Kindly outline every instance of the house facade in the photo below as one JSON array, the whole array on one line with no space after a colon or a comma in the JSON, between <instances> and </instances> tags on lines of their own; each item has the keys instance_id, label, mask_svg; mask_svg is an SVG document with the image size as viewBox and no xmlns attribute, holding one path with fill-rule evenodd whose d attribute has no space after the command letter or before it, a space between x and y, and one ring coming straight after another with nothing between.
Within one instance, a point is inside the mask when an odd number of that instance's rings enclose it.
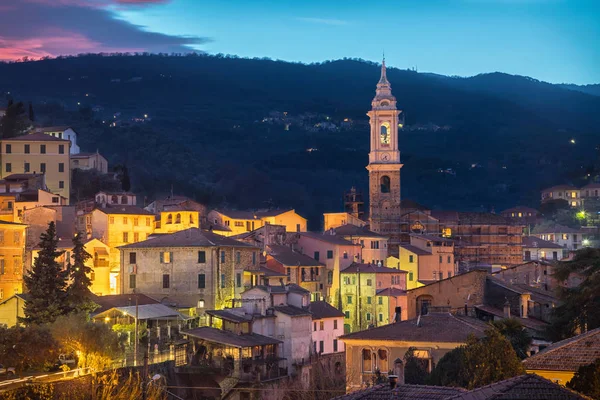
<instances>
[{"instance_id":1,"label":"house facade","mask_svg":"<svg viewBox=\"0 0 600 400\"><path fill-rule=\"evenodd\" d=\"M27 225L19 223L0 221L0 301L8 298L14 295L23 293L24 289L23 278L23 274L26 272L24 267L25 253L26 231Z\"/></svg>"},{"instance_id":2,"label":"house facade","mask_svg":"<svg viewBox=\"0 0 600 400\"><path fill-rule=\"evenodd\" d=\"M108 161L99 152L93 153L81 153L73 154L71 156L70 167L71 169L90 170L95 170L103 174L108 173Z\"/></svg>"},{"instance_id":3,"label":"house facade","mask_svg":"<svg viewBox=\"0 0 600 400\"><path fill-rule=\"evenodd\" d=\"M314 301L309 304L308 310L312 315L312 354L321 355L342 352L344 351L344 343L338 338L344 334L344 314L340 311L326 302L322 301Z\"/></svg>"}]
</instances>

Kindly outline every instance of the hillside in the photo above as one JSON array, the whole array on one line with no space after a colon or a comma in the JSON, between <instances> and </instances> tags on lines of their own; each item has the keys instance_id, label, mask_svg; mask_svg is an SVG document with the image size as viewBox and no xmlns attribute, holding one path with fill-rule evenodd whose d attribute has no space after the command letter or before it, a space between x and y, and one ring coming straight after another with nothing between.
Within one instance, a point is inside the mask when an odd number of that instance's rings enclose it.
<instances>
[{"instance_id":1,"label":"hillside","mask_svg":"<svg viewBox=\"0 0 600 400\"><path fill-rule=\"evenodd\" d=\"M71 124L80 134L81 148L91 151L98 149L113 163L125 163L129 167L134 190L151 197L171 189L209 203L242 208L289 206L308 216L316 230L321 212L340 210L342 192L353 185L367 190L368 120L366 116L380 72L377 64L354 60L342 60L309 65L264 60L201 56L174 57L158 56L89 56L0 65L0 92L8 92L17 100L33 101L39 124ZM600 129L600 98L528 78L491 73L470 78L450 78L390 68L388 74L399 106L405 113L407 128L400 133L403 167L402 195L436 208L481 209L502 209L518 204L537 206L540 187L567 181L578 183L595 176L596 150ZM341 129L323 128L332 123Z\"/></svg>"}]
</instances>

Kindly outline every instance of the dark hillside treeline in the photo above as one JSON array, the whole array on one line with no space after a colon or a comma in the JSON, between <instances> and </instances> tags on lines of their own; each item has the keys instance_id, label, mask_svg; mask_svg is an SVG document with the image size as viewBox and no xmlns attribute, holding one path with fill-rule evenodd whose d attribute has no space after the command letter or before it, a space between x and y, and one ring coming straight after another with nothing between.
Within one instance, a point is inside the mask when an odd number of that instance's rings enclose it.
<instances>
[{"instance_id":1,"label":"dark hillside treeline","mask_svg":"<svg viewBox=\"0 0 600 400\"><path fill-rule=\"evenodd\" d=\"M0 91L22 101L33 101L38 122L45 125L70 124L79 132L81 149L100 152L113 164L127 164L134 189L150 198L173 190L212 204L241 208L282 207L292 206L310 218L311 227L318 230L321 212L341 210L341 193L353 185L367 190L368 120L366 116L379 74L379 65L358 60L342 60L308 65L268 60L203 55L177 56L144 55L134 56L85 56L0 65ZM541 187L569 181L578 185L597 175L596 145L600 144L600 98L528 78L491 73L470 78L451 78L390 68L387 73L408 127L400 133L403 167L402 196L438 208L499 210L518 204L537 206ZM289 131L282 122L261 122L274 111L287 112ZM315 123L330 121L343 129L314 129ZM146 113L151 119L135 123L131 118L142 118ZM354 122L343 125L345 117Z\"/></svg>"}]
</instances>

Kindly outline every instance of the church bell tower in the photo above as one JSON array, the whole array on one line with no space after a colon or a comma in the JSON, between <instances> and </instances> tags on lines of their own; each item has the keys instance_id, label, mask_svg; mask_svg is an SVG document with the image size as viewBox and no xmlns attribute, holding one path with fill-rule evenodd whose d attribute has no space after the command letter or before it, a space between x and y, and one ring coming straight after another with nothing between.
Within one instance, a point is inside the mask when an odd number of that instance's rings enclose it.
<instances>
[{"instance_id":1,"label":"church bell tower","mask_svg":"<svg viewBox=\"0 0 600 400\"><path fill-rule=\"evenodd\" d=\"M400 203L401 199L400 180L400 171L402 167L398 145L398 128L400 123L399 116L401 111L396 109L396 98L392 95L391 86L387 78L385 58L382 63L380 79L376 87L376 94L372 101L372 109L367 114L370 119L370 143L369 164L366 168L369 172L370 229L385 236L398 237L401 232L400 223Z\"/></svg>"}]
</instances>

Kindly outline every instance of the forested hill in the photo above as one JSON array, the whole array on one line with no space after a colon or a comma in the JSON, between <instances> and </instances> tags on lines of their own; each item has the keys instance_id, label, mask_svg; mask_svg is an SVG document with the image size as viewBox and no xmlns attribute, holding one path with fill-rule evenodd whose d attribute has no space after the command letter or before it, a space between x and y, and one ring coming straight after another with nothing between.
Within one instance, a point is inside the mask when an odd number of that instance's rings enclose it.
<instances>
[{"instance_id":1,"label":"forested hill","mask_svg":"<svg viewBox=\"0 0 600 400\"><path fill-rule=\"evenodd\" d=\"M341 210L341 193L353 185L367 190L368 120L366 116L379 76L379 65L358 60L342 60L308 65L267 60L214 56L89 56L0 65L0 92L7 92L16 100L33 102L38 123L46 125L70 124L78 131L82 148L89 151L100 150L112 164L127 163L134 190L150 197L173 190L212 204L242 208L293 207L310 218L316 230L321 212ZM400 108L404 110L407 128L400 132L403 167L402 196L438 208L499 210L518 204L537 206L540 187L565 182L580 184L597 175L596 147L600 141L600 97L574 89L550 84L529 78L496 73L479 75L471 78L457 78L388 68L388 76Z\"/></svg>"}]
</instances>

